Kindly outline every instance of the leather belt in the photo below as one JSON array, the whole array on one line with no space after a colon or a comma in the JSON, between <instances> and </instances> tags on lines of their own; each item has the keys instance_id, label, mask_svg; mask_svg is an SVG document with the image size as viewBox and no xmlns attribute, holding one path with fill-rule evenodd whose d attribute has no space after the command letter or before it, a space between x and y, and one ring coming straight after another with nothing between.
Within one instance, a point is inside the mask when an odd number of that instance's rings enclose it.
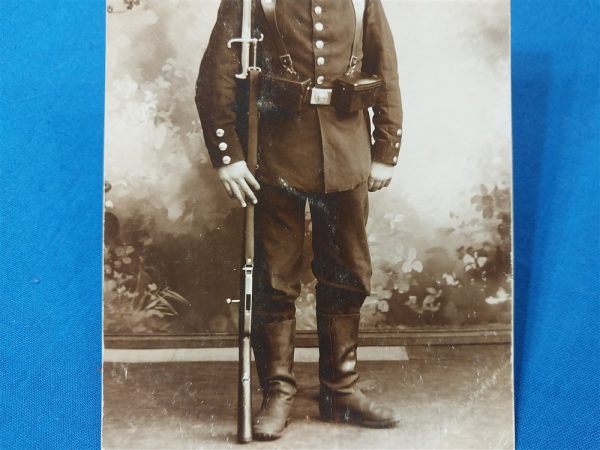
<instances>
[{"instance_id":1,"label":"leather belt","mask_svg":"<svg viewBox=\"0 0 600 450\"><path fill-rule=\"evenodd\" d=\"M332 89L320 88L312 87L311 90L310 100L310 104L315 105L331 105Z\"/></svg>"}]
</instances>

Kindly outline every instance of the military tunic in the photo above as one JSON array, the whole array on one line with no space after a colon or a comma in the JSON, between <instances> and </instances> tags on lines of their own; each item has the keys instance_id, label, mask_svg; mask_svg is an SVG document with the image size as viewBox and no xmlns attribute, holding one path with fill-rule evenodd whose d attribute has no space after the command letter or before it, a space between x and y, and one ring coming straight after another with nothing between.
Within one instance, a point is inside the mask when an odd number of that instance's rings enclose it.
<instances>
[{"instance_id":1,"label":"military tunic","mask_svg":"<svg viewBox=\"0 0 600 450\"><path fill-rule=\"evenodd\" d=\"M263 183L310 192L330 193L349 190L368 180L372 160L396 165L402 134L402 111L394 42L380 0L366 0L363 21L363 39L359 46L357 70L381 76L385 84L374 108L372 139L368 115L363 112L341 113L331 106L309 105L303 112L293 115L263 116L259 122L259 165L257 176ZM245 159L238 126L240 108L236 96L239 87L233 75L240 70L239 46L228 49L226 45L228 40L239 36L241 28L241 2L234 0L222 0L216 23L202 62L198 79L196 101L200 116L206 145L215 168ZM352 0L278 0L276 6L276 17L285 44L292 57L296 70L304 77L310 78L316 87L331 88L334 79L346 71L350 59L355 27L355 17ZM266 39L259 45L259 65L263 71L277 71L279 62L272 29L267 23L259 1L254 3L256 34L263 33Z\"/></svg>"},{"instance_id":2,"label":"military tunic","mask_svg":"<svg viewBox=\"0 0 600 450\"><path fill-rule=\"evenodd\" d=\"M355 54L358 58L357 70L381 76L385 84L374 108L372 137L367 112L341 113L331 106L313 105L296 114L275 114L264 112L259 121L259 155L257 175L261 183L256 210L256 250L254 283L256 320L268 322L295 318L294 301L300 293L300 273L303 263L306 204L311 208L313 251L312 270L318 282L316 287L317 311L329 314L356 314L370 290L371 264L365 228L368 214L367 181L373 161L396 165L402 134L402 112L395 51L392 37L380 0L366 0L363 18L363 37ZM238 94L244 97L243 86L236 82L234 75L240 71L240 48L227 49L227 41L239 36L241 28L241 2L237 0L222 0L216 23L200 67L196 99L208 151L215 169L243 160L245 108ZM304 77L309 77L316 87L331 88L335 78L347 71L352 51L356 20L352 0L277 0L275 12L279 28L297 71ZM255 32L264 34L264 40L259 46L258 64L265 73L281 71L274 36L258 0L254 4Z\"/></svg>"}]
</instances>

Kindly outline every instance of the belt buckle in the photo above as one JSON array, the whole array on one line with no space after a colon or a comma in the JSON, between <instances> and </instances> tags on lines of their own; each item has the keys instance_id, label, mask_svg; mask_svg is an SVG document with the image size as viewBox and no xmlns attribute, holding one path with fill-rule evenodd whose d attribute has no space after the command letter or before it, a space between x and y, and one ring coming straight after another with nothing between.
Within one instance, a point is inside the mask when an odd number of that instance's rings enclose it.
<instances>
[{"instance_id":1,"label":"belt buckle","mask_svg":"<svg viewBox=\"0 0 600 450\"><path fill-rule=\"evenodd\" d=\"M331 105L332 89L316 88L314 86L311 90L311 96L310 103L313 105Z\"/></svg>"}]
</instances>

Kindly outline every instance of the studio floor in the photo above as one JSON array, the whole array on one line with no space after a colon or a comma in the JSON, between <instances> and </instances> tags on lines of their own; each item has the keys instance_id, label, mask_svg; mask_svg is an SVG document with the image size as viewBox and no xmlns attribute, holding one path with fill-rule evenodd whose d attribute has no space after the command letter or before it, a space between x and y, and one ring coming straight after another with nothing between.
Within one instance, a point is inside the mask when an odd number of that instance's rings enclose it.
<instances>
[{"instance_id":1,"label":"studio floor","mask_svg":"<svg viewBox=\"0 0 600 450\"><path fill-rule=\"evenodd\" d=\"M292 420L283 438L272 442L254 442L243 446L249 449L496 449L513 448L513 425L510 345L480 345L407 347L408 361L359 361L362 389L372 397L393 407L403 419L398 429L374 430L348 425L326 423L319 420L317 400L318 387L316 363L296 363L295 370L300 389L294 405ZM103 448L111 449L216 449L237 447L235 432L236 428L237 362L118 363L113 362L104 365ZM253 402L256 411L260 403L260 391L255 388Z\"/></svg>"}]
</instances>

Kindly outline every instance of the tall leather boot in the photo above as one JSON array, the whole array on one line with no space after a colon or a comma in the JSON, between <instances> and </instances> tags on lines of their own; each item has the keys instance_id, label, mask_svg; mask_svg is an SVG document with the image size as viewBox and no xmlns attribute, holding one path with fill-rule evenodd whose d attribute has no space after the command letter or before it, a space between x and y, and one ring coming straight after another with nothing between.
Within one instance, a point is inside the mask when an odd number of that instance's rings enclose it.
<instances>
[{"instance_id":1,"label":"tall leather boot","mask_svg":"<svg viewBox=\"0 0 600 450\"><path fill-rule=\"evenodd\" d=\"M372 428L391 428L396 426L399 420L391 409L377 404L370 400L357 386L358 375L356 371L358 338L359 314L343 315L334 315L317 313L317 320L320 356L319 361L320 393L320 415L323 420L339 422L349 422Z\"/></svg>"},{"instance_id":2,"label":"tall leather boot","mask_svg":"<svg viewBox=\"0 0 600 450\"><path fill-rule=\"evenodd\" d=\"M297 390L297 386L293 372L294 339L295 335L295 320L281 321L255 325L253 332L253 345L256 365L263 394L263 400L260 412L255 417L253 423L253 435L256 440L272 440L280 438L289 421L293 400Z\"/></svg>"}]
</instances>

